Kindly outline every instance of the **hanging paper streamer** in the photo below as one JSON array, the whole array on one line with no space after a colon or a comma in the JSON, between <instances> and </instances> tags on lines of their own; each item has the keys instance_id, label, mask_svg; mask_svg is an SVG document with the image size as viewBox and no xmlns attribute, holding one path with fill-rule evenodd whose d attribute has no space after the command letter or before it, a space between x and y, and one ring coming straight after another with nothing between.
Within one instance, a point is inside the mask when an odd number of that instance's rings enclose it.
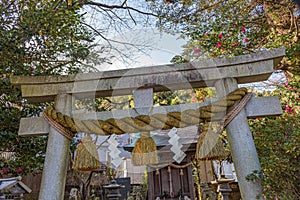
<instances>
[{"instance_id":1,"label":"hanging paper streamer","mask_svg":"<svg viewBox=\"0 0 300 200\"><path fill-rule=\"evenodd\" d=\"M186 154L180 149L184 146L178 142L180 138L176 133L177 133L177 128L173 127L169 132L168 134L170 138L168 142L172 145L171 150L175 155L174 154L173 158L177 163L181 163L181 161L185 158Z\"/></svg>"},{"instance_id":2,"label":"hanging paper streamer","mask_svg":"<svg viewBox=\"0 0 300 200\"><path fill-rule=\"evenodd\" d=\"M109 138L107 142L109 143L109 144L108 148L110 152L109 154L112 160L111 161L112 164L117 168L122 162L122 160L119 155L120 155L121 151L118 148L119 143L118 142L116 139L117 136L114 134L112 134L110 138Z\"/></svg>"}]
</instances>

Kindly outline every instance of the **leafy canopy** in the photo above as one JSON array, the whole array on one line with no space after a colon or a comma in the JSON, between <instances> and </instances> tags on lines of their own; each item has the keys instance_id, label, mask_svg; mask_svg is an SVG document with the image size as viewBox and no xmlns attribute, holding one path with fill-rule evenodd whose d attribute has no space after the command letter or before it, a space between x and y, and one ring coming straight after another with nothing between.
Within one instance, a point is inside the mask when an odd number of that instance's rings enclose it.
<instances>
[{"instance_id":1,"label":"leafy canopy","mask_svg":"<svg viewBox=\"0 0 300 200\"><path fill-rule=\"evenodd\" d=\"M79 64L88 56L93 39L92 34L82 25L83 17L79 12L80 6L73 5L73 6L68 5L66 1L50 0L44 0L40 1L34 0L29 1L21 0L4 0L0 2L0 93L0 138L1 142L0 149L0 176L10 174L14 175L22 173L37 173L42 169L45 152L47 137L18 137L18 133L19 122L21 117L37 116L42 110L45 105L32 105L23 100L19 91L12 87L9 81L9 76L20 75L42 75L68 73L74 73L80 70Z\"/></svg>"},{"instance_id":2,"label":"leafy canopy","mask_svg":"<svg viewBox=\"0 0 300 200\"><path fill-rule=\"evenodd\" d=\"M300 11L298 6L291 0L272 1L266 0L172 0L165 6L161 3L152 0L152 8L160 13L161 18L159 22L161 29L170 32L182 33L182 37L188 40L183 53L173 58L173 62L184 62L201 58L220 57L228 57L251 53L264 49L268 49L277 48L282 46L286 46L286 56L276 68L278 71L283 72L286 76L285 81L280 81L272 84L278 84L276 90L271 92L265 92L258 95L275 95L281 98L282 107L284 111L284 115L274 118L257 119L250 121L251 127L262 167L262 172L256 172L249 175L248 180L259 179L262 181L264 188L264 197L267 199L299 199L300 195L299 147L300 134L299 129L299 113L300 107L299 102L300 84L299 69L300 61L299 22Z\"/></svg>"},{"instance_id":3,"label":"leafy canopy","mask_svg":"<svg viewBox=\"0 0 300 200\"><path fill-rule=\"evenodd\" d=\"M79 11L80 7L75 5L69 6L66 1L52 0L51 1L45 0L40 1L34 0L30 1L20 0L3 0L0 4L0 68L1 74L30 75L34 74L61 73L66 70L70 72L78 71L78 63L82 62L89 54L89 48L93 39L92 35L82 23L84 19L82 15Z\"/></svg>"},{"instance_id":4,"label":"leafy canopy","mask_svg":"<svg viewBox=\"0 0 300 200\"><path fill-rule=\"evenodd\" d=\"M183 59L187 61L204 57L228 57L251 53L264 49L270 49L285 46L287 49L287 56L284 61L277 69L288 71L294 74L299 74L299 66L300 62L299 55L300 50L299 33L299 17L300 13L299 9L292 0L275 1L263 0L244 0L240 1L234 0L223 0L219 1L211 0L175 0L165 5L152 0L152 8L161 15L159 25L162 30L174 33L181 33L182 37L188 40L182 55Z\"/></svg>"}]
</instances>

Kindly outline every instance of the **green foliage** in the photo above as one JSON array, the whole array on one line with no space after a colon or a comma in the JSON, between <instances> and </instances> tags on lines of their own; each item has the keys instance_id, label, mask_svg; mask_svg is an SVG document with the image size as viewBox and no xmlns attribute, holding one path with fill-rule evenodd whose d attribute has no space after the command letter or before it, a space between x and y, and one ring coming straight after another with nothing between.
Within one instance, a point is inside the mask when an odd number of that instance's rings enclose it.
<instances>
[{"instance_id":1,"label":"green foliage","mask_svg":"<svg viewBox=\"0 0 300 200\"><path fill-rule=\"evenodd\" d=\"M198 0L184 1L171 1L165 6L157 2L153 1L153 9L160 13L160 28L168 32L179 32L188 42L182 55L174 57L172 61L176 63L204 58L219 57L229 57L256 52L260 50L277 48L282 46L286 46L286 56L276 68L284 72L287 79L286 83L281 83L275 91L268 93L259 94L259 96L276 95L280 97L282 106L284 113L281 117L251 120L250 123L263 171L261 172L255 172L247 177L250 180L261 180L264 187L264 195L266 199L300 199L299 182L300 173L299 168L300 155L299 144L300 139L299 122L299 114L300 110L299 99L299 91L300 85L299 71L300 59L299 54L300 50L299 33L299 8L295 5L293 0L274 1L264 0L246 0L238 1L234 0L222 1Z\"/></svg>"},{"instance_id":2,"label":"green foliage","mask_svg":"<svg viewBox=\"0 0 300 200\"><path fill-rule=\"evenodd\" d=\"M0 138L1 142L0 149L0 176L3 175L7 176L8 174L15 175L25 173L39 173L43 165L46 143L46 137L19 137L17 133L19 125L19 121L21 117L25 117L28 113L32 114L37 112L35 107L30 107L26 105L5 105L4 107L1 101L0 116ZM10 157L6 158L3 156L6 154L11 154Z\"/></svg>"},{"instance_id":3,"label":"green foliage","mask_svg":"<svg viewBox=\"0 0 300 200\"><path fill-rule=\"evenodd\" d=\"M300 119L299 115L294 117L281 117L276 119L263 119L255 121L252 127L255 141L261 164L263 172L263 176L264 194L267 199L299 199L300 195L300 190L299 192L300 184L299 180L300 170L299 171L300 153L299 145L300 137L300 132L299 128L300 124Z\"/></svg>"},{"instance_id":4,"label":"green foliage","mask_svg":"<svg viewBox=\"0 0 300 200\"><path fill-rule=\"evenodd\" d=\"M79 12L80 6L68 6L67 2L55 0L47 1L38 1L34 0L30 1L16 0L12 1L4 0L0 5L0 10L1 14L0 21L0 70L2 74L29 75L36 75L52 73L73 72L77 72L80 68L75 64L84 60L90 54L90 43L93 39L91 33L82 25L83 17Z\"/></svg>"},{"instance_id":5,"label":"green foliage","mask_svg":"<svg viewBox=\"0 0 300 200\"><path fill-rule=\"evenodd\" d=\"M234 0L222 1L198 0L190 1L172 1L172 3L165 5L155 2L152 3L153 9L161 15L159 26L163 31L181 33L182 37L188 40L183 53L181 56L174 57L173 61L184 60L192 60L205 57L228 57L255 52L264 49L270 49L285 46L287 49L287 56L278 68L279 69L291 72L295 74L299 73L299 66L300 62L299 55L300 50L299 35L299 14L297 15L299 8L294 4L293 0L276 1L260 0L246 0L238 1Z\"/></svg>"},{"instance_id":6,"label":"green foliage","mask_svg":"<svg viewBox=\"0 0 300 200\"><path fill-rule=\"evenodd\" d=\"M200 177L201 177L200 173L199 162L198 160L194 160L192 164L193 174L193 179L196 186L195 187L195 193L197 194L194 194L198 197L202 196L201 195L201 181Z\"/></svg>"},{"instance_id":7,"label":"green foliage","mask_svg":"<svg viewBox=\"0 0 300 200\"><path fill-rule=\"evenodd\" d=\"M155 93L154 98L154 104L165 105L172 105L188 103L200 102L204 102L205 98L214 97L215 95L215 90L211 88L198 88L196 89L183 90L171 91L159 92Z\"/></svg>"},{"instance_id":8,"label":"green foliage","mask_svg":"<svg viewBox=\"0 0 300 200\"><path fill-rule=\"evenodd\" d=\"M75 104L77 109L84 109L96 111L98 112L103 111L128 109L133 107L133 96L131 95L125 96L127 95L123 96L103 97L99 98L91 99L90 98L77 100Z\"/></svg>"},{"instance_id":9,"label":"green foliage","mask_svg":"<svg viewBox=\"0 0 300 200\"><path fill-rule=\"evenodd\" d=\"M37 107L26 103L20 100L20 92L14 88L12 88L7 78L0 78L0 90L2 95L0 97L0 139L1 143L0 148L0 176L2 175L7 176L8 174L15 175L23 173L35 173L39 172L42 167L43 162L46 143L46 137L30 137L26 138L17 136L20 118L28 116L34 116L41 111L41 107ZM10 154L10 157L5 158L4 155L7 155Z\"/></svg>"},{"instance_id":10,"label":"green foliage","mask_svg":"<svg viewBox=\"0 0 300 200\"><path fill-rule=\"evenodd\" d=\"M20 98L20 91L13 88L7 78L3 77L0 80L0 90L2 95L0 97L0 142L1 140L0 149L0 176L2 175L7 176L8 174L15 175L23 173L38 173L42 169L44 158L47 137L18 137L18 130L19 124L21 117L25 117L36 116L41 112L44 105L39 106L28 104ZM4 155L7 154L11 154L11 158L5 158Z\"/></svg>"},{"instance_id":11,"label":"green foliage","mask_svg":"<svg viewBox=\"0 0 300 200\"><path fill-rule=\"evenodd\" d=\"M36 173L40 172L43 166L47 137L18 137L18 128L21 117L38 116L45 106L44 104L35 105L29 104L21 98L20 91L12 87L9 81L10 77L16 75L45 75L67 73L75 73L79 71L83 71L78 64L82 62L90 54L93 37L91 33L82 25L83 17L79 12L80 6L76 5L71 6L67 5L67 1L62 1L54 0L48 1L44 0L40 1L33 0L29 1L19 0L5 0L0 2L0 10L1 14L0 19L0 86L0 138L1 142L0 147L0 176L16 175L23 173ZM7 159L2 156L10 154L12 156Z\"/></svg>"},{"instance_id":12,"label":"green foliage","mask_svg":"<svg viewBox=\"0 0 300 200\"><path fill-rule=\"evenodd\" d=\"M274 118L260 118L250 121L253 134L262 167L262 182L264 186L264 194L266 199L299 199L300 195L300 180L299 182L300 172L299 166L300 158L300 150L299 146L300 136L300 110L299 97L300 87L299 76L294 76L290 82L286 82L270 94L282 97L281 98L281 102L284 113L282 116Z\"/></svg>"}]
</instances>

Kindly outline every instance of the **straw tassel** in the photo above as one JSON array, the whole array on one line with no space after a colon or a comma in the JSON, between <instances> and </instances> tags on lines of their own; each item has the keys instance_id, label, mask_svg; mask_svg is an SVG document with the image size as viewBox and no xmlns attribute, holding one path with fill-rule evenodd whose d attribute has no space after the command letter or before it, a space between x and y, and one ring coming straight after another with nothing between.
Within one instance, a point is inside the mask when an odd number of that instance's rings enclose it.
<instances>
[{"instance_id":1,"label":"straw tassel","mask_svg":"<svg viewBox=\"0 0 300 200\"><path fill-rule=\"evenodd\" d=\"M200 135L198 139L196 151L196 159L201 160L217 160L227 158L229 154L225 149L220 136L221 135L217 134L210 128L211 129L205 130L200 134Z\"/></svg>"},{"instance_id":2,"label":"straw tassel","mask_svg":"<svg viewBox=\"0 0 300 200\"><path fill-rule=\"evenodd\" d=\"M135 144L135 146L132 152L132 157L133 165L138 166L153 164L157 164L158 162L158 158L156 145L152 137L150 136L150 132L148 131L146 132L142 132L140 133L140 137Z\"/></svg>"},{"instance_id":3,"label":"straw tassel","mask_svg":"<svg viewBox=\"0 0 300 200\"><path fill-rule=\"evenodd\" d=\"M91 136L87 136L83 137L81 141L82 141L78 146L76 152L76 153L72 167L74 170L83 171L91 171L96 170L100 168L100 163L97 148L95 144L93 142Z\"/></svg>"}]
</instances>

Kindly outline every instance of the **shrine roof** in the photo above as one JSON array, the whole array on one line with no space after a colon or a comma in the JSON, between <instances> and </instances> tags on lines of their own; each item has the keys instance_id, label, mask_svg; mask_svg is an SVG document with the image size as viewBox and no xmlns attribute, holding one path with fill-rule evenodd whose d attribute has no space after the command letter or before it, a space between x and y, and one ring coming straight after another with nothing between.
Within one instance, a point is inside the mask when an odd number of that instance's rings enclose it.
<instances>
[{"instance_id":1,"label":"shrine roof","mask_svg":"<svg viewBox=\"0 0 300 200\"><path fill-rule=\"evenodd\" d=\"M1 178L0 181L0 191L3 192L1 191L6 191L15 186L21 187L20 188L23 190L28 193L30 193L32 190L21 181L21 177L15 177L11 178Z\"/></svg>"}]
</instances>

